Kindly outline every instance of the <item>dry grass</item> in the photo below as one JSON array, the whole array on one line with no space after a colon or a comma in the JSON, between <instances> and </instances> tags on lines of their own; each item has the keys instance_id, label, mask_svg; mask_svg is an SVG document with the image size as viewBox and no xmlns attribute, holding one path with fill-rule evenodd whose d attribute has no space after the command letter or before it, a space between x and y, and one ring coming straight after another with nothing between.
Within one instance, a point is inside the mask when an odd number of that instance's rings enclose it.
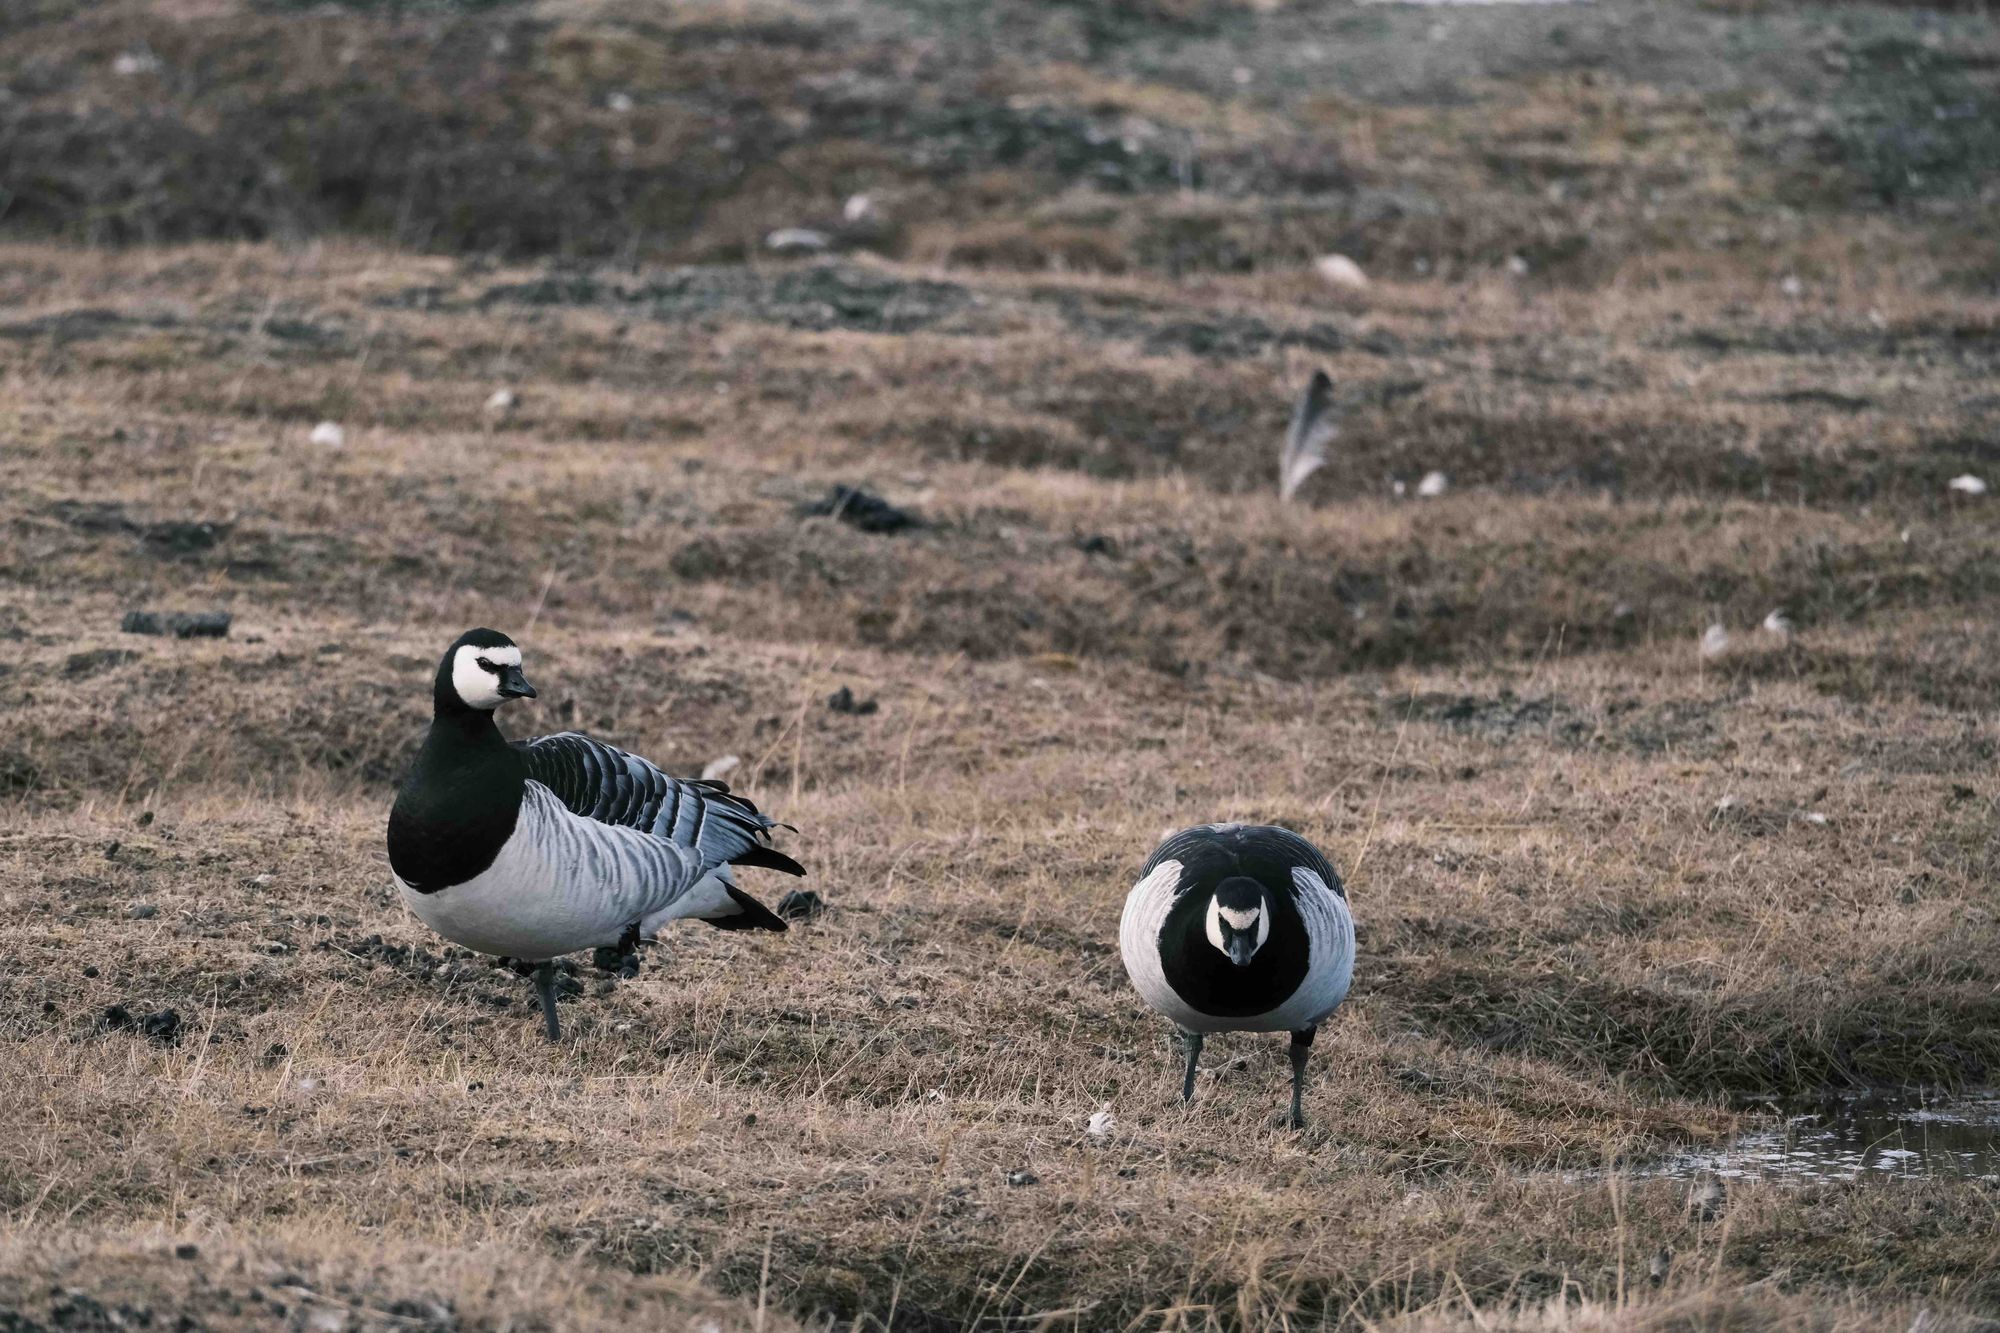
<instances>
[{"instance_id":1,"label":"dry grass","mask_svg":"<svg viewBox=\"0 0 2000 1333\"><path fill-rule=\"evenodd\" d=\"M1992 1182L1740 1187L1713 1218L1626 1164L1733 1131L1743 1096L1991 1078L2000 1061L1994 698L2000 546L1988 508L1944 488L1961 471L1994 477L2000 325L1987 179L1949 169L1987 122L1904 115L1903 83L1991 106L1991 16L1729 4L1666 25L1615 3L1528 15L1220 3L1053 6L737 6L662 15L620 0L442 8L44 2L0 18L0 56L26 72L0 112L14 220L70 239L277 235L289 241L95 249L14 238L0 266L0 1328L217 1327L1220 1328L1968 1330L2000 1314ZM582 727L687 771L736 753L736 781L786 821L831 911L775 941L684 929L628 984L578 972L561 1047L540 1042L525 983L429 936L389 893L380 826L441 646L472 623L516 633L542 698L506 719L516 731ZM1167 826L1218 816L1284 821L1318 838L1350 878L1364 950L1352 1001L1321 1038L1302 1137L1274 1126L1287 1071L1270 1041L1222 1039L1193 1109L1180 1108L1164 1032L1131 997L1111 941L1130 874ZM629 260L750 255L767 226L826 220L860 188L888 203L873 257L683 269ZM1288 396L1321 364L1340 382L1347 431L1294 508L1271 495ZM924 519L892 536L798 514L836 483L866 483ZM504 207L405 188L444 154L473 176L520 154ZM121 635L136 608L235 612L224 642ZM185 165L238 160L229 134L271 136L249 203ZM1332 294L1299 263L1338 244L1378 273L1367 294ZM380 180L328 184L367 127ZM135 185L160 133L201 150ZM1434 502L1394 496L1434 466L1455 484ZM459 63L491 73L433 115ZM105 1019L177 1014L170 1040ZM1705 662L1695 641L1720 618L1734 647ZM106 62L143 47L161 70L117 76ZM1799 628L1784 644L1753 627L1781 605ZM344 450L308 443L320 419L345 424ZM843 684L878 712L829 711Z\"/></svg>"}]
</instances>

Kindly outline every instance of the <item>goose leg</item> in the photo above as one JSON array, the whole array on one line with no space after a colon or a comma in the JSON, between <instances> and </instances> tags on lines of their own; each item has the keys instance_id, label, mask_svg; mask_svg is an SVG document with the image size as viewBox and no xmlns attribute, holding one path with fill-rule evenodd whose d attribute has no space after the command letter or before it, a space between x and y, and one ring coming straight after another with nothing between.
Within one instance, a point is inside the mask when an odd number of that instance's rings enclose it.
<instances>
[{"instance_id":1,"label":"goose leg","mask_svg":"<svg viewBox=\"0 0 2000 1333\"><path fill-rule=\"evenodd\" d=\"M1203 1035L1198 1032L1182 1029L1180 1035L1183 1041L1186 1061L1182 1095L1183 1103L1190 1102L1193 1096L1198 1059L1203 1046Z\"/></svg>"},{"instance_id":2,"label":"goose leg","mask_svg":"<svg viewBox=\"0 0 2000 1333\"><path fill-rule=\"evenodd\" d=\"M561 1029L556 1007L555 965L552 959L541 962L535 969L534 978L544 1014L547 1037L552 1041L560 1041Z\"/></svg>"},{"instance_id":3,"label":"goose leg","mask_svg":"<svg viewBox=\"0 0 2000 1333\"><path fill-rule=\"evenodd\" d=\"M1289 1055L1292 1071L1292 1093L1290 1113L1290 1124L1293 1129L1305 1129L1302 1105L1304 1079L1310 1048L1316 1033L1315 1027L1292 1033Z\"/></svg>"}]
</instances>

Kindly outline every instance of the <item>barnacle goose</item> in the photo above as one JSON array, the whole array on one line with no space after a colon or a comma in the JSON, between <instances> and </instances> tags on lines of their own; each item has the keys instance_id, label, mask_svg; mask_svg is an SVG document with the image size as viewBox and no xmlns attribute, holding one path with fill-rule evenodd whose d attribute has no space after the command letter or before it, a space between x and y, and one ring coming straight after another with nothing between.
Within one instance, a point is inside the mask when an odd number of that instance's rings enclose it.
<instances>
[{"instance_id":1,"label":"barnacle goose","mask_svg":"<svg viewBox=\"0 0 2000 1333\"><path fill-rule=\"evenodd\" d=\"M1191 1100L1204 1033L1226 1031L1290 1031L1293 1079L1290 1124L1303 1128L1302 1096L1305 1066L1316 1029L1346 997L1352 976L1355 936L1343 883L1322 854L1307 840L1283 828L1224 823L1196 826L1171 835L1153 852L1125 903L1119 940L1125 968L1145 1003L1177 1024L1186 1045L1182 1101Z\"/></svg>"},{"instance_id":2,"label":"barnacle goose","mask_svg":"<svg viewBox=\"0 0 2000 1333\"><path fill-rule=\"evenodd\" d=\"M434 682L434 720L389 815L387 841L391 867L406 904L437 933L475 951L532 963L549 1039L559 1039L553 959L581 949L615 947L627 953L671 920L694 917L724 929L786 930L786 923L736 887L731 866L758 866L803 876L802 866L764 843L774 822L719 782L671 778L646 760L572 731L508 743L495 725L493 713L508 700L537 696L521 670L521 651L508 637L488 628L463 634L444 654Z\"/></svg>"}]
</instances>

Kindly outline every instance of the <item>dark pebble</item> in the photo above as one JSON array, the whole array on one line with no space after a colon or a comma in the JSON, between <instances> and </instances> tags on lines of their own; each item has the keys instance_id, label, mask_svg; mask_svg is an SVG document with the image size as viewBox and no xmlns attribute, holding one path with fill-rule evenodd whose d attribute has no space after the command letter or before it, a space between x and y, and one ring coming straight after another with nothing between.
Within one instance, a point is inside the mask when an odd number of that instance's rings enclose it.
<instances>
[{"instance_id":1,"label":"dark pebble","mask_svg":"<svg viewBox=\"0 0 2000 1333\"><path fill-rule=\"evenodd\" d=\"M120 629L126 633L156 636L169 636L182 639L201 637L216 638L227 637L233 617L231 613L224 611L197 613L167 613L133 610L124 615Z\"/></svg>"},{"instance_id":2,"label":"dark pebble","mask_svg":"<svg viewBox=\"0 0 2000 1333\"><path fill-rule=\"evenodd\" d=\"M844 685L828 697L827 704L829 710L836 713L863 716L875 714L879 707L876 699L857 700L850 687Z\"/></svg>"},{"instance_id":3,"label":"dark pebble","mask_svg":"<svg viewBox=\"0 0 2000 1333\"><path fill-rule=\"evenodd\" d=\"M825 911L824 901L816 891L802 889L789 891L779 901L775 909L777 915L788 921L809 921L818 917Z\"/></svg>"},{"instance_id":4,"label":"dark pebble","mask_svg":"<svg viewBox=\"0 0 2000 1333\"><path fill-rule=\"evenodd\" d=\"M831 516L862 531L872 533L893 533L921 526L921 521L913 514L890 504L880 497L857 487L836 484L824 499L806 505L800 510L801 516Z\"/></svg>"},{"instance_id":5,"label":"dark pebble","mask_svg":"<svg viewBox=\"0 0 2000 1333\"><path fill-rule=\"evenodd\" d=\"M155 905L147 904L139 904L129 909L128 916L134 920L145 920L154 918L157 914L158 910Z\"/></svg>"},{"instance_id":6,"label":"dark pebble","mask_svg":"<svg viewBox=\"0 0 2000 1333\"><path fill-rule=\"evenodd\" d=\"M183 1243L176 1246L175 1255L179 1260L190 1261L198 1258L200 1253L198 1245L191 1243Z\"/></svg>"}]
</instances>

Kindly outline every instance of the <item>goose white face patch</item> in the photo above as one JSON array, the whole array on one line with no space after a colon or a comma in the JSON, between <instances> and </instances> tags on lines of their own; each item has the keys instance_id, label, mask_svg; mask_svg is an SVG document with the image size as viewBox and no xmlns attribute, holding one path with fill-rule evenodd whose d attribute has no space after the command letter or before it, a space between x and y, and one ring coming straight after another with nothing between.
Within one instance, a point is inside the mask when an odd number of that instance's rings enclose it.
<instances>
[{"instance_id":1,"label":"goose white face patch","mask_svg":"<svg viewBox=\"0 0 2000 1333\"><path fill-rule=\"evenodd\" d=\"M1227 945L1223 929L1225 921L1232 930L1239 933L1249 931L1254 925L1256 932L1253 953L1264 945L1269 936L1270 924L1266 908L1261 904L1253 909L1243 910L1222 907L1218 899L1211 898L1206 916L1206 935L1212 946L1219 951L1227 953Z\"/></svg>"},{"instance_id":2,"label":"goose white face patch","mask_svg":"<svg viewBox=\"0 0 2000 1333\"><path fill-rule=\"evenodd\" d=\"M523 659L519 647L482 648L465 644L454 653L451 677L453 688L467 707L491 711L505 701L499 690L501 675L499 670L490 670L481 665L482 661L502 670L510 666L518 667Z\"/></svg>"}]
</instances>

